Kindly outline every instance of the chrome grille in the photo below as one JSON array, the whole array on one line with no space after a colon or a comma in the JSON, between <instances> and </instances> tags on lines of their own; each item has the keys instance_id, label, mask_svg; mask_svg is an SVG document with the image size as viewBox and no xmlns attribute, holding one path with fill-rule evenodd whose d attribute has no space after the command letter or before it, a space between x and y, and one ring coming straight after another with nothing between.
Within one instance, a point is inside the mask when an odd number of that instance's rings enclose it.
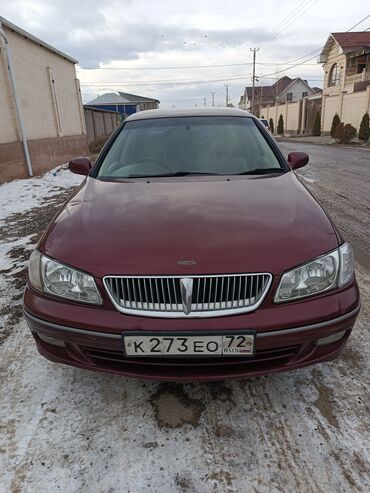
<instances>
[{"instance_id":1,"label":"chrome grille","mask_svg":"<svg viewBox=\"0 0 370 493\"><path fill-rule=\"evenodd\" d=\"M218 275L200 276L145 276L107 276L102 280L113 303L118 310L125 313L146 316L174 318L181 317L212 317L247 312L256 309L262 302L267 292L272 280L271 274L265 273L257 274Z\"/></svg>"}]
</instances>

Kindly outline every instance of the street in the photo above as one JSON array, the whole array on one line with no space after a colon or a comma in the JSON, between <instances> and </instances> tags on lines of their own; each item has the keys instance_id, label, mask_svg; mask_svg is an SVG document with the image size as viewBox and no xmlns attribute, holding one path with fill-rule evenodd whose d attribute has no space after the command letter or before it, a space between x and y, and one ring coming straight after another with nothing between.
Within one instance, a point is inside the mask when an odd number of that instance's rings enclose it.
<instances>
[{"instance_id":1,"label":"street","mask_svg":"<svg viewBox=\"0 0 370 493\"><path fill-rule=\"evenodd\" d=\"M82 178L65 170L39 178L16 181L0 187L0 395L0 492L38 491L47 492L177 492L340 493L370 492L369 374L370 260L370 150L298 143L293 141L280 143L285 155L294 150L308 152L311 163L297 174L331 216L344 236L354 247L363 307L352 336L345 351L338 360L289 373L223 383L167 384L127 379L80 370L51 363L39 356L22 315L21 300L27 259L33 246L59 206Z\"/></svg>"},{"instance_id":2,"label":"street","mask_svg":"<svg viewBox=\"0 0 370 493\"><path fill-rule=\"evenodd\" d=\"M298 172L304 178L303 182L315 196L324 208L328 212L343 235L353 246L357 262L365 269L369 270L370 262L369 214L370 208L370 153L368 149L361 149L350 147L315 145L297 142L282 142L281 146L287 156L290 151L298 150L308 153L310 157L310 164Z\"/></svg>"}]
</instances>

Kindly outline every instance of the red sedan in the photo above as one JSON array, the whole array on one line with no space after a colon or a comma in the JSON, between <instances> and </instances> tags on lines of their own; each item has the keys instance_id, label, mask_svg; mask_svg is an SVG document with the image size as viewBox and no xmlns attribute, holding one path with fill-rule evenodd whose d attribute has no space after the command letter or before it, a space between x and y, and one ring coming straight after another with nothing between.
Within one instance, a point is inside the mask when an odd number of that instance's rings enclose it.
<instances>
[{"instance_id":1,"label":"red sedan","mask_svg":"<svg viewBox=\"0 0 370 493\"><path fill-rule=\"evenodd\" d=\"M70 162L70 171L87 176L84 182L62 208L47 229L30 259L29 278L24 297L24 313L40 354L53 361L126 376L164 380L223 380L294 369L333 359L344 348L360 309L359 292L355 277L352 251L330 219L292 171L307 164L307 154L294 152L285 159L274 140L258 119L241 110L226 109L175 111L144 111L131 116L110 138L93 167L87 158L77 158Z\"/></svg>"}]
</instances>

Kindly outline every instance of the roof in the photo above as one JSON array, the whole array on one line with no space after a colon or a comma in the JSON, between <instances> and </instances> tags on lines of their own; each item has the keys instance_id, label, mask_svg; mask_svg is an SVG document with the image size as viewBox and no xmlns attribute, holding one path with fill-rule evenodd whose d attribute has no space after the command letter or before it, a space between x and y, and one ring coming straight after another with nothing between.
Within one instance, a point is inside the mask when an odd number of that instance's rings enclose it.
<instances>
[{"instance_id":1,"label":"roof","mask_svg":"<svg viewBox=\"0 0 370 493\"><path fill-rule=\"evenodd\" d=\"M279 91L280 96L282 94L290 88L294 83L299 81L306 85L307 88L311 90L313 89L309 86L309 85L307 81L308 80L304 80L299 77L293 79L290 84L286 85L286 87L282 90Z\"/></svg>"},{"instance_id":2,"label":"roof","mask_svg":"<svg viewBox=\"0 0 370 493\"><path fill-rule=\"evenodd\" d=\"M247 111L234 108L212 108L204 108L172 109L157 109L138 112L129 116L126 121L143 120L157 118L184 117L209 116L226 116L247 117L256 118Z\"/></svg>"},{"instance_id":3,"label":"roof","mask_svg":"<svg viewBox=\"0 0 370 493\"><path fill-rule=\"evenodd\" d=\"M160 102L159 100L151 98L141 96L128 93L120 92L119 91L119 95L124 98L127 102L133 103L148 102Z\"/></svg>"},{"instance_id":4,"label":"roof","mask_svg":"<svg viewBox=\"0 0 370 493\"><path fill-rule=\"evenodd\" d=\"M320 55L320 63L326 63L326 58L334 43L337 43L341 49L343 53L347 54L362 49L370 48L370 31L362 31L360 32L345 32L331 33L326 42L324 46Z\"/></svg>"},{"instance_id":5,"label":"roof","mask_svg":"<svg viewBox=\"0 0 370 493\"><path fill-rule=\"evenodd\" d=\"M123 98L123 97L116 93L106 93L86 103L88 105L110 105L123 104L127 104L127 100Z\"/></svg>"},{"instance_id":6,"label":"roof","mask_svg":"<svg viewBox=\"0 0 370 493\"><path fill-rule=\"evenodd\" d=\"M89 110L101 112L115 114L119 114L116 111L112 110L108 110L104 108L98 108L94 106L90 106L87 104L83 104L83 108Z\"/></svg>"},{"instance_id":7,"label":"roof","mask_svg":"<svg viewBox=\"0 0 370 493\"><path fill-rule=\"evenodd\" d=\"M297 78L293 79L287 76L283 76L275 82L272 86L274 92L274 96L277 88L278 94L280 94L288 87L294 82L298 79Z\"/></svg>"},{"instance_id":8,"label":"roof","mask_svg":"<svg viewBox=\"0 0 370 493\"><path fill-rule=\"evenodd\" d=\"M127 93L117 92L119 93L106 93L85 104L90 105L136 105L140 103L151 102L160 102L155 99L146 98L141 96L134 95Z\"/></svg>"},{"instance_id":9,"label":"roof","mask_svg":"<svg viewBox=\"0 0 370 493\"><path fill-rule=\"evenodd\" d=\"M264 86L255 86L255 96L262 104L266 101L275 100L275 96L280 94L297 79L292 79L287 76L282 77L272 85ZM249 101L252 99L252 91L253 87L249 85L246 89Z\"/></svg>"},{"instance_id":10,"label":"roof","mask_svg":"<svg viewBox=\"0 0 370 493\"><path fill-rule=\"evenodd\" d=\"M355 51L360 48L365 48L370 47L370 32L364 31L360 32L347 32L331 33L331 35L336 41L343 50L343 52L348 53L352 51Z\"/></svg>"},{"instance_id":11,"label":"roof","mask_svg":"<svg viewBox=\"0 0 370 493\"><path fill-rule=\"evenodd\" d=\"M0 27L2 23L2 25L24 37L43 47L57 55L75 64L79 62L78 61L61 51L48 44L12 23L3 17L0 16Z\"/></svg>"},{"instance_id":12,"label":"roof","mask_svg":"<svg viewBox=\"0 0 370 493\"><path fill-rule=\"evenodd\" d=\"M323 91L323 89L315 86L316 87L312 87L312 90L316 93L322 93Z\"/></svg>"}]
</instances>

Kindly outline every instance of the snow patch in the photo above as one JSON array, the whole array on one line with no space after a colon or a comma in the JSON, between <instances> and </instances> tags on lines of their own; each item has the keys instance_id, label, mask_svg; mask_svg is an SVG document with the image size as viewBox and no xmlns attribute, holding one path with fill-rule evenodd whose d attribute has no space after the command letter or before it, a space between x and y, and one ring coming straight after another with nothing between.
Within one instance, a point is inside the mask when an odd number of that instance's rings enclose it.
<instances>
[{"instance_id":1,"label":"snow patch","mask_svg":"<svg viewBox=\"0 0 370 493\"><path fill-rule=\"evenodd\" d=\"M43 202L45 198L56 193L61 188L67 188L80 185L85 177L74 174L69 171L66 165L62 165L40 176L27 179L20 179L0 185L0 227L3 220L15 213L21 213L35 207L39 206Z\"/></svg>"}]
</instances>

